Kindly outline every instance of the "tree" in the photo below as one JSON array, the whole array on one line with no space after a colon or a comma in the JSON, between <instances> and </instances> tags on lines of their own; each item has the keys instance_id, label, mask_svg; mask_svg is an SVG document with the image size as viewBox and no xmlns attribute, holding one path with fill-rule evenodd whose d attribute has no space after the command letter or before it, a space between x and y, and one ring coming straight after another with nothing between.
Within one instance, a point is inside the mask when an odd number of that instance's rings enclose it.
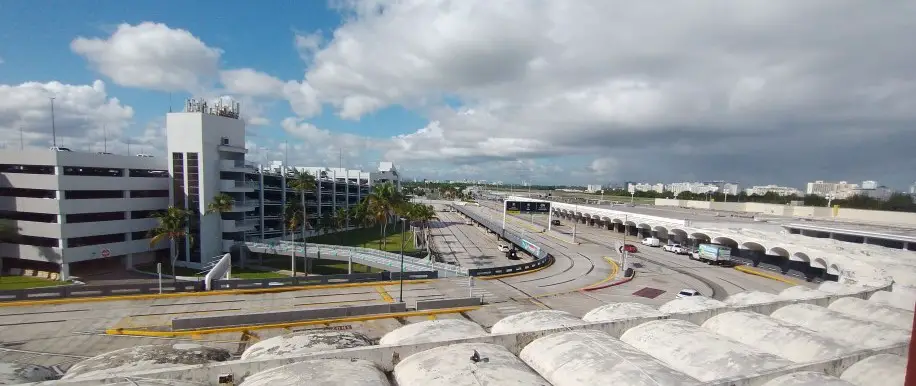
<instances>
[{"instance_id":1,"label":"tree","mask_svg":"<svg viewBox=\"0 0 916 386\"><path fill-rule=\"evenodd\" d=\"M382 249L381 243L387 237L387 226L390 222L391 216L394 212L404 201L402 196L391 182L387 182L375 187L374 191L368 196L368 210L371 216L375 218L381 225L381 230L380 249Z\"/></svg>"},{"instance_id":2,"label":"tree","mask_svg":"<svg viewBox=\"0 0 916 386\"><path fill-rule=\"evenodd\" d=\"M307 246L306 231L309 226L309 223L307 219L307 207L305 197L305 192L312 191L316 188L316 180L314 176L308 173L293 169L292 175L290 179L288 179L288 184L292 189L300 194L300 198L301 216L303 251L305 262L305 274L308 275L308 263Z\"/></svg>"},{"instance_id":3,"label":"tree","mask_svg":"<svg viewBox=\"0 0 916 386\"><path fill-rule=\"evenodd\" d=\"M191 212L182 208L171 206L166 211L153 214L153 218L157 219L159 224L148 233L151 237L150 244L151 249L155 245L164 240L169 240L174 251L170 260L171 273L177 286L177 277L175 274L175 267L179 254L180 240L187 239L190 244L194 242L188 231L188 223Z\"/></svg>"},{"instance_id":4,"label":"tree","mask_svg":"<svg viewBox=\"0 0 916 386\"><path fill-rule=\"evenodd\" d=\"M333 215L331 220L333 228L337 234L338 245L340 242L339 232L345 229L348 222L351 216L350 211L346 208L341 207L336 210Z\"/></svg>"},{"instance_id":5,"label":"tree","mask_svg":"<svg viewBox=\"0 0 916 386\"><path fill-rule=\"evenodd\" d=\"M319 237L320 237L322 233L326 235L328 232L333 230L332 217L329 212L324 212L317 222L316 231Z\"/></svg>"},{"instance_id":6,"label":"tree","mask_svg":"<svg viewBox=\"0 0 916 386\"><path fill-rule=\"evenodd\" d=\"M214 196L211 201L207 206L205 213L206 214L216 213L220 214L231 211L235 205L235 201L229 194L221 193Z\"/></svg>"},{"instance_id":7,"label":"tree","mask_svg":"<svg viewBox=\"0 0 916 386\"><path fill-rule=\"evenodd\" d=\"M302 215L303 211L303 207L297 203L293 202L288 202L284 208L283 213L284 221L288 230L289 230L290 240L294 241L295 230L302 226L304 217ZM295 247L293 247L291 254L292 265L291 263L292 271L292 276L295 276Z\"/></svg>"}]
</instances>

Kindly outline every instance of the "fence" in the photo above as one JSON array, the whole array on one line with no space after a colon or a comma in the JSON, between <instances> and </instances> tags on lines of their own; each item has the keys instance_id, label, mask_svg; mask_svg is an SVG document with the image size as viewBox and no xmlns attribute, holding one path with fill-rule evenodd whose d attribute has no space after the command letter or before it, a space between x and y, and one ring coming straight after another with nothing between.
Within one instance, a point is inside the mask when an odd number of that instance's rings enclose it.
<instances>
[{"instance_id":1,"label":"fence","mask_svg":"<svg viewBox=\"0 0 916 386\"><path fill-rule=\"evenodd\" d=\"M554 259L552 253L545 247L539 246L525 239L520 235L514 232L503 229L501 224L482 217L460 205L451 205L451 207L481 225L500 235L509 242L529 252L536 260L532 262L509 266L487 268L469 269L468 276L490 276L529 271L543 267L552 263Z\"/></svg>"},{"instance_id":2,"label":"fence","mask_svg":"<svg viewBox=\"0 0 916 386\"><path fill-rule=\"evenodd\" d=\"M310 256L314 254L319 254L323 257L350 259L358 263L397 272L401 272L401 255L393 253L367 248L322 244L308 243L307 248ZM429 271L438 271L445 276L452 276L467 275L467 269L447 264L432 261L429 257L422 259L410 256L403 256L404 271L422 272ZM251 251L278 254L287 254L293 251L300 255L304 254L306 247L302 242L294 242L282 240L271 240L269 241L250 241L242 243Z\"/></svg>"},{"instance_id":3,"label":"fence","mask_svg":"<svg viewBox=\"0 0 916 386\"><path fill-rule=\"evenodd\" d=\"M119 296L153 294L159 294L159 283L83 286L76 285L28 289L0 291L0 302L90 297ZM287 286L302 286L334 284L357 283L396 280L401 278L401 272L367 273L300 277L278 278L267 279L219 280L213 281L213 288L218 290L237 289L277 288ZM169 293L203 291L202 282L178 282L177 287L172 280L162 282L162 293ZM410 280L434 279L439 277L437 271L418 271L416 272L404 272L404 280Z\"/></svg>"}]
</instances>

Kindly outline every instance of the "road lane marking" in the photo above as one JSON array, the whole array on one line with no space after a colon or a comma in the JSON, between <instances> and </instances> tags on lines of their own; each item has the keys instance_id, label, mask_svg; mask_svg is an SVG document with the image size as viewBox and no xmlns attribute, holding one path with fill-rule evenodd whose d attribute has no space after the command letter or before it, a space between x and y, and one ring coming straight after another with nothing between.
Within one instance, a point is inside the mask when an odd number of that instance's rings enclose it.
<instances>
[{"instance_id":1,"label":"road lane marking","mask_svg":"<svg viewBox=\"0 0 916 386\"><path fill-rule=\"evenodd\" d=\"M387 303L392 303L394 302L394 298L387 292L383 286L378 286L377 285L376 290L383 300Z\"/></svg>"}]
</instances>

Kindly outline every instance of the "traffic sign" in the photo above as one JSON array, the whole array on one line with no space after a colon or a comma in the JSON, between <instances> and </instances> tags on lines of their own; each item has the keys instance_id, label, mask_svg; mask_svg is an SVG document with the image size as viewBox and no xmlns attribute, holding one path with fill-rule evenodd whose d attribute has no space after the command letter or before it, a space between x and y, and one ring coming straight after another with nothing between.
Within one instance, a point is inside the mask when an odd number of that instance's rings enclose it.
<instances>
[{"instance_id":1,"label":"traffic sign","mask_svg":"<svg viewBox=\"0 0 916 386\"><path fill-rule=\"evenodd\" d=\"M111 252L109 249L105 248L101 250L101 256L105 258L110 257L111 253Z\"/></svg>"},{"instance_id":2,"label":"traffic sign","mask_svg":"<svg viewBox=\"0 0 916 386\"><path fill-rule=\"evenodd\" d=\"M550 212L550 202L523 201L506 201L506 211L511 214L539 214L543 213L545 214Z\"/></svg>"}]
</instances>

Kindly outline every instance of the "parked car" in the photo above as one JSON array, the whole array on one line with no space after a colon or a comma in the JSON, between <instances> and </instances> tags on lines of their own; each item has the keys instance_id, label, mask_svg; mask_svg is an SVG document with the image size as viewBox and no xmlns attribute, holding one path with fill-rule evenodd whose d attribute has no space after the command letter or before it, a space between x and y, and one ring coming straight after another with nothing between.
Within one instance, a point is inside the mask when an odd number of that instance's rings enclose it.
<instances>
[{"instance_id":1,"label":"parked car","mask_svg":"<svg viewBox=\"0 0 916 386\"><path fill-rule=\"evenodd\" d=\"M510 248L507 244L501 243L498 246L499 251L502 252L509 252Z\"/></svg>"},{"instance_id":2,"label":"parked car","mask_svg":"<svg viewBox=\"0 0 916 386\"><path fill-rule=\"evenodd\" d=\"M621 247L623 251L625 251L629 253L635 253L637 252L637 248L635 245L631 244L625 244L625 245Z\"/></svg>"},{"instance_id":3,"label":"parked car","mask_svg":"<svg viewBox=\"0 0 916 386\"><path fill-rule=\"evenodd\" d=\"M467 225L474 225L472 221L470 220L466 220L464 224Z\"/></svg>"},{"instance_id":4,"label":"parked car","mask_svg":"<svg viewBox=\"0 0 916 386\"><path fill-rule=\"evenodd\" d=\"M650 237L646 238L641 241L642 244L645 245L653 247L659 247L660 245L660 241L658 238Z\"/></svg>"},{"instance_id":5,"label":"parked car","mask_svg":"<svg viewBox=\"0 0 916 386\"><path fill-rule=\"evenodd\" d=\"M561 224L560 220L555 219L551 221L551 224L555 226L557 226L561 225Z\"/></svg>"},{"instance_id":6,"label":"parked car","mask_svg":"<svg viewBox=\"0 0 916 386\"><path fill-rule=\"evenodd\" d=\"M676 296L676 298L681 298L697 296L701 296L701 295L698 290L692 289L681 289Z\"/></svg>"},{"instance_id":7,"label":"parked car","mask_svg":"<svg viewBox=\"0 0 916 386\"><path fill-rule=\"evenodd\" d=\"M664 251L671 252L677 254L686 254L688 253L688 249L683 246L679 244L668 244L663 247Z\"/></svg>"}]
</instances>

